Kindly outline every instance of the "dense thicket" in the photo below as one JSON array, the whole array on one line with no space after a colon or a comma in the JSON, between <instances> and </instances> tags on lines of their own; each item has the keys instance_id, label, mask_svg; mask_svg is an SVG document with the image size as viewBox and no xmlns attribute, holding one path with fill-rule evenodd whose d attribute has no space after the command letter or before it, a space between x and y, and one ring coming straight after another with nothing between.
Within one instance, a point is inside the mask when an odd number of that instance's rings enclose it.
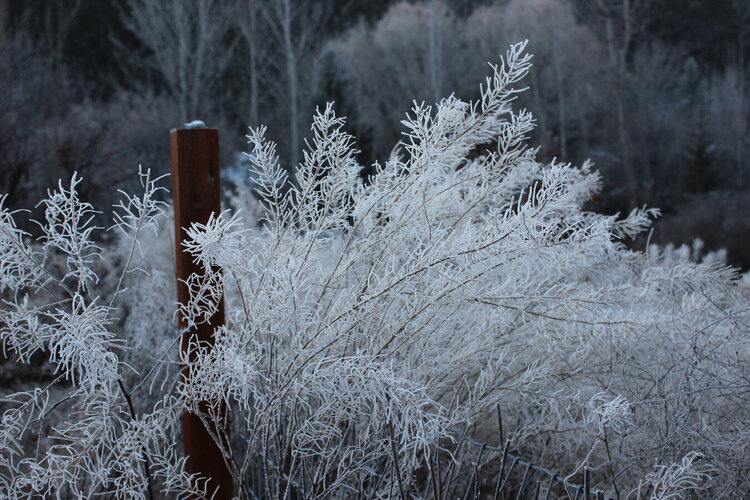
<instances>
[{"instance_id":1,"label":"dense thicket","mask_svg":"<svg viewBox=\"0 0 750 500\"><path fill-rule=\"evenodd\" d=\"M14 499L31 497L210 498L213 484L186 472L179 428L180 415L189 410L223 430L222 404L230 407L231 439L215 436L233 476L238 498L454 498L468 487L468 475L446 481L450 461L471 470L473 456L449 455L458 433L495 441L495 406L505 414L505 434L514 452L568 475L586 465L596 469L594 483L615 498L677 498L692 494L713 498L735 498L749 489L750 413L746 398L750 380L750 286L716 254L702 255L701 248L648 247L646 252L631 251L621 242L647 230L657 209L635 209L623 217L592 212L585 205L601 189L601 176L590 165L540 161L538 148L527 145L535 124L530 112L513 107L532 60L519 42L493 67L474 102L448 96L434 106L416 103L403 123L405 141L363 180L353 138L331 104L316 112L302 160L290 183L263 126L249 133L250 170L235 188L230 209L188 229L182 246L205 271L188 279L189 300L175 305L173 229L167 204L157 200L161 180L142 170L138 195L121 194L109 225L113 236L104 241L94 219L96 207L82 199L78 174L60 182L39 204L39 238L24 233L0 197L0 337L9 367L29 363L46 367L46 381L13 380L12 393L0 400L0 497ZM189 326L209 321L221 300L226 301L226 325L215 326L213 349L194 339L178 352L177 308ZM397 20L407 21L419 6L406 6ZM481 466L500 457L488 451Z\"/></svg>"},{"instance_id":2,"label":"dense thicket","mask_svg":"<svg viewBox=\"0 0 750 500\"><path fill-rule=\"evenodd\" d=\"M432 0L418 2L331 0L324 2L277 0L114 1L110 0L3 0L0 4L0 75L4 96L0 109L0 189L11 194L9 204L17 207L37 198L64 173L94 171L80 188L87 199L110 196L98 186L124 182L122 166L142 163L161 173L167 170L166 131L196 117L221 128L226 165L232 161L248 125L268 124L287 171L300 161L307 123L316 106L332 99L349 119L348 130L356 134L362 163L385 159L400 137L401 111L414 99L434 102L452 92L464 98L478 97L473 84L504 45L528 37L537 62L526 83L532 88L522 103L535 114L538 126L531 140L542 146L543 158L592 159L604 174L605 186L594 205L599 209L624 211L644 203L660 206L666 215L685 205L711 212L708 200L726 195L747 204L748 115L747 72L749 3L743 1L545 0ZM728 247L732 263L749 266L742 244L749 236L738 222L719 234L704 223L685 230L669 217L656 230L654 241L688 242L700 235L711 248Z\"/></svg>"}]
</instances>

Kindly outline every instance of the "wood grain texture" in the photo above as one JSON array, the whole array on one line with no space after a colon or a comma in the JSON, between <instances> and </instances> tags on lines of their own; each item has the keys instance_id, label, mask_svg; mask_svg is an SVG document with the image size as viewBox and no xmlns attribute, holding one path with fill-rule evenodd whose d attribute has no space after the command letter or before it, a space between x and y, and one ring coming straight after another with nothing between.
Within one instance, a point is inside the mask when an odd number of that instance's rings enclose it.
<instances>
[{"instance_id":1,"label":"wood grain texture","mask_svg":"<svg viewBox=\"0 0 750 500\"><path fill-rule=\"evenodd\" d=\"M192 273L203 273L202 267L194 263L190 254L184 252L181 243L186 237L186 229L193 223L206 223L212 213L220 214L220 174L218 130L209 128L195 129L176 129L171 131L172 176L173 186L176 252L177 295L180 303L186 303L189 297L188 287L184 282ZM209 480L208 485L209 496L218 488L215 500L231 499L233 493L232 474L219 447L212 437L212 433L221 437L224 443L228 442L228 418L226 407L218 408L225 425L208 430L196 414L186 413L183 417L184 449L188 457L186 468L189 473L196 473ZM184 332L181 341L181 350L191 356L187 349L190 339L195 338L201 343L214 344L213 330L224 323L224 306L222 301L216 313L205 323ZM180 316L180 329L185 330L185 319ZM207 404L201 403L200 407L206 414L209 409Z\"/></svg>"}]
</instances>

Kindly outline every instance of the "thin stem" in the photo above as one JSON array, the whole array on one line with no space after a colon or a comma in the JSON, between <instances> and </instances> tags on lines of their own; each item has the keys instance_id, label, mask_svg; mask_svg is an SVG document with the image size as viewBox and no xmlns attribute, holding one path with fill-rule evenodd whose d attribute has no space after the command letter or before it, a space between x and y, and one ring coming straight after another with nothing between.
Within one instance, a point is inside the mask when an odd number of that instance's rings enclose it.
<instances>
[{"instance_id":1,"label":"thin stem","mask_svg":"<svg viewBox=\"0 0 750 500\"><path fill-rule=\"evenodd\" d=\"M142 457L144 461L144 470L146 478L148 496L149 500L153 500L152 480L150 474L150 464L145 445L142 451ZM130 396L128 392L125 388L122 380L118 378L117 381L119 387L127 403L131 416L134 421L138 419Z\"/></svg>"}]
</instances>

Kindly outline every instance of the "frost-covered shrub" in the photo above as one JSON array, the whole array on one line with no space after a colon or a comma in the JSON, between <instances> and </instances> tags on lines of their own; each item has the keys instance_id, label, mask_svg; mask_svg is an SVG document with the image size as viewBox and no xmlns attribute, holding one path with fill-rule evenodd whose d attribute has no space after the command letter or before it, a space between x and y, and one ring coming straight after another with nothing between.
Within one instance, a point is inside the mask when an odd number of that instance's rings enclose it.
<instances>
[{"instance_id":1,"label":"frost-covered shrub","mask_svg":"<svg viewBox=\"0 0 750 500\"><path fill-rule=\"evenodd\" d=\"M236 202L262 220L227 211L191 228L184 246L207 271L191 281L193 297L179 308L191 325L206 321L223 295L228 313L226 326L216 329L214 349L193 342L191 359L179 358L174 321L171 245L164 207L154 200L155 181L143 176L144 195L126 197L118 210L119 245L100 248L93 243L87 205L76 198L75 182L50 195L43 239L34 244L14 226L12 213L2 210L0 240L3 305L0 331L5 349L24 363L34 351L45 350L59 377L53 383L8 396L0 428L0 496L19 499L32 493L84 497L101 493L142 499L160 491L167 496L198 494L207 484L186 473L179 440L179 414L228 404L231 412L231 446L225 449L239 497L294 497L427 495L414 471L429 469L429 457L469 426L479 439L494 439L488 419L497 403L502 407L513 448L539 463L570 472L586 459L610 494L623 496L645 484L662 497L699 488L727 498L747 488L750 410L745 402L750 374L748 335L748 284L714 258L695 263L687 251L650 248L644 253L629 251L618 240L646 229L655 210L635 210L624 219L584 211L581 206L599 189L599 175L588 165L540 164L524 139L534 125L530 113L511 110L516 84L528 72L530 61L521 44L513 46L483 87L481 101L469 104L452 97L433 107L417 104L407 118L404 142L366 183L360 179L354 143L330 104L314 118L310 144L290 189L273 182L258 187L257 201L240 185ZM249 135L254 177L276 179L283 174L262 127ZM476 157L475 147L495 141L496 151ZM185 364L186 380L178 378L178 363Z\"/></svg>"}]
</instances>

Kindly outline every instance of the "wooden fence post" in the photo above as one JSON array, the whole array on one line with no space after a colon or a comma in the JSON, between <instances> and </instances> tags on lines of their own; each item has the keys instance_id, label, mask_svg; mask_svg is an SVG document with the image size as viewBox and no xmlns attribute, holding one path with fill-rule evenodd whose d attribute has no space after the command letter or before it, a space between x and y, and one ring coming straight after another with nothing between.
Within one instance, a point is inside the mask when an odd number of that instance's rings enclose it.
<instances>
[{"instance_id":1,"label":"wooden fence post","mask_svg":"<svg viewBox=\"0 0 750 500\"><path fill-rule=\"evenodd\" d=\"M220 214L220 175L218 130L211 128L175 129L170 132L174 207L176 264L178 301L185 304L190 296L185 281L192 273L202 273L201 267L194 263L190 254L184 252L181 243L186 237L185 229L193 223L206 223L211 213ZM221 450L197 415L187 412L183 417L184 448L187 456L186 470L190 473L196 473L207 479L209 496L218 489L215 500L231 499L233 495L232 475ZM184 332L181 341L181 350L187 354L189 339L196 339L202 343L214 344L213 330L224 323L223 300L217 312L205 323L186 331L184 318L180 315L180 327ZM228 429L211 429L215 435L228 439ZM223 416L228 415L224 406L220 411ZM224 422L228 423L228 419L223 417Z\"/></svg>"}]
</instances>

